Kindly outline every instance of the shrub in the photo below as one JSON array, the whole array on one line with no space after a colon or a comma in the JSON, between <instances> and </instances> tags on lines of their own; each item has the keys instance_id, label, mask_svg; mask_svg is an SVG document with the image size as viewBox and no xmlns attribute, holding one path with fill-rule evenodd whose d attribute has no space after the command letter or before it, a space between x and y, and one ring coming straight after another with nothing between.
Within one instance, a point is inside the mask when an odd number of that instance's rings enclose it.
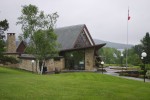
<instances>
[{"instance_id":1,"label":"shrub","mask_svg":"<svg viewBox=\"0 0 150 100\"><path fill-rule=\"evenodd\" d=\"M150 64L146 64L145 67L147 70L150 70Z\"/></svg>"},{"instance_id":2,"label":"shrub","mask_svg":"<svg viewBox=\"0 0 150 100\"><path fill-rule=\"evenodd\" d=\"M142 75L144 75L144 70L139 70L139 74Z\"/></svg>"},{"instance_id":3,"label":"shrub","mask_svg":"<svg viewBox=\"0 0 150 100\"><path fill-rule=\"evenodd\" d=\"M4 56L0 58L0 63L6 64L8 62L14 64L18 63L18 60L15 58L11 56Z\"/></svg>"},{"instance_id":4,"label":"shrub","mask_svg":"<svg viewBox=\"0 0 150 100\"><path fill-rule=\"evenodd\" d=\"M146 75L150 80L150 71L149 69L146 73Z\"/></svg>"}]
</instances>

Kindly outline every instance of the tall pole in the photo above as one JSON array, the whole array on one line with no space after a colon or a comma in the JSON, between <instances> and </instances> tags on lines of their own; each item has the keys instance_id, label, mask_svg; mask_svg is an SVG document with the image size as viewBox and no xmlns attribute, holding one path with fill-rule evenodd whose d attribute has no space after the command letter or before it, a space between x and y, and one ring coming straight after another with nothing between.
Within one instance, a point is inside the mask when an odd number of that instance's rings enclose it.
<instances>
[{"instance_id":1,"label":"tall pole","mask_svg":"<svg viewBox=\"0 0 150 100\"><path fill-rule=\"evenodd\" d=\"M127 22L127 38L126 42L127 40L126 51L126 68L127 70L128 62L127 58L128 56L128 19Z\"/></svg>"},{"instance_id":2,"label":"tall pole","mask_svg":"<svg viewBox=\"0 0 150 100\"><path fill-rule=\"evenodd\" d=\"M129 6L128 9L128 13L127 26L127 40L126 53L126 70L128 66L128 59L127 61L128 55L128 21L130 20L129 11Z\"/></svg>"},{"instance_id":3,"label":"tall pole","mask_svg":"<svg viewBox=\"0 0 150 100\"><path fill-rule=\"evenodd\" d=\"M144 61L144 83L145 81L145 73L146 75L145 66L145 59L143 59Z\"/></svg>"},{"instance_id":4,"label":"tall pole","mask_svg":"<svg viewBox=\"0 0 150 100\"><path fill-rule=\"evenodd\" d=\"M147 53L146 52L142 52L141 57L142 55L141 59L142 58L144 65L144 83L145 81L145 76L146 72L145 67L145 58L147 55Z\"/></svg>"}]
</instances>

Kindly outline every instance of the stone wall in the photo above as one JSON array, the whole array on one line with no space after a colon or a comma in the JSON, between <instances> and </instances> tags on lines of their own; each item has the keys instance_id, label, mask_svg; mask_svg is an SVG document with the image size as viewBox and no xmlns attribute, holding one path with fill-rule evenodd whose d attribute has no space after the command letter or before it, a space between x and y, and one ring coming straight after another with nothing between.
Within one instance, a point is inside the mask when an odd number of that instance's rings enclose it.
<instances>
[{"instance_id":1,"label":"stone wall","mask_svg":"<svg viewBox=\"0 0 150 100\"><path fill-rule=\"evenodd\" d=\"M57 60L55 61L54 59L50 59L46 61L46 64L45 64L47 68L47 72L50 72L55 70L56 67L58 70L61 70L65 68L64 59L64 58L59 59L61 60Z\"/></svg>"},{"instance_id":2,"label":"stone wall","mask_svg":"<svg viewBox=\"0 0 150 100\"><path fill-rule=\"evenodd\" d=\"M61 58L60 61L54 61L54 64L57 69L61 70L65 68L65 63L64 58Z\"/></svg>"},{"instance_id":3,"label":"stone wall","mask_svg":"<svg viewBox=\"0 0 150 100\"><path fill-rule=\"evenodd\" d=\"M85 70L90 71L94 70L95 61L94 56L94 48L88 48L90 49L86 49L85 52Z\"/></svg>"},{"instance_id":4,"label":"stone wall","mask_svg":"<svg viewBox=\"0 0 150 100\"><path fill-rule=\"evenodd\" d=\"M45 66L47 67L47 72L51 72L55 70L56 67L58 70L61 70L65 68L64 65L65 67L64 62L64 58L60 58L60 60L58 61L54 61L54 59L50 59L45 62ZM36 64L34 63L32 68L32 66L31 59L20 59L20 61L19 68L22 69L26 70L31 71L37 72L38 68L36 70ZM38 64L37 66L39 66Z\"/></svg>"},{"instance_id":5,"label":"stone wall","mask_svg":"<svg viewBox=\"0 0 150 100\"><path fill-rule=\"evenodd\" d=\"M35 72L37 71L36 67L36 63L35 62L32 66L31 59L20 59L19 68L22 69Z\"/></svg>"}]
</instances>

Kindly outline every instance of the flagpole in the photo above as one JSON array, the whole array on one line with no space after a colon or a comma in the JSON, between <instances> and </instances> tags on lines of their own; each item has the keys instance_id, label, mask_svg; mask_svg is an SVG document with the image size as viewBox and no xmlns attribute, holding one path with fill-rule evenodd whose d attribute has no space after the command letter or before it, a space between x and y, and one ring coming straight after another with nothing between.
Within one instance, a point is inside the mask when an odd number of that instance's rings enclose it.
<instances>
[{"instance_id":1,"label":"flagpole","mask_svg":"<svg viewBox=\"0 0 150 100\"><path fill-rule=\"evenodd\" d=\"M128 66L128 59L127 61L128 53L128 19L127 21L127 38L126 42L127 40L126 51L126 70Z\"/></svg>"},{"instance_id":2,"label":"flagpole","mask_svg":"<svg viewBox=\"0 0 150 100\"><path fill-rule=\"evenodd\" d=\"M127 40L126 53L126 70L128 66L128 58L127 60L128 56L128 21L130 20L129 11L129 6L128 9L128 13L127 26Z\"/></svg>"}]
</instances>

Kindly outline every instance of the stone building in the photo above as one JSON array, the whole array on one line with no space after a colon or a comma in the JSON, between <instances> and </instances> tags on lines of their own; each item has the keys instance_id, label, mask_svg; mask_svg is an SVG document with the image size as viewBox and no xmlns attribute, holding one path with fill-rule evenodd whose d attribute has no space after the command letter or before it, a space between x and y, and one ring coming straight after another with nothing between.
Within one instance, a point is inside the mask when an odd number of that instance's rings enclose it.
<instances>
[{"instance_id":1,"label":"stone building","mask_svg":"<svg viewBox=\"0 0 150 100\"><path fill-rule=\"evenodd\" d=\"M95 70L97 65L96 62L97 61L101 61L100 57L99 59L98 51L99 49L106 45L107 44L95 44L86 26L87 25L81 24L83 25L77 25L59 28L55 29L54 31L57 36L57 41L61 46L59 49L59 56L57 57L47 59L45 65L48 73L49 72L54 71L55 67L56 68L60 70L82 70L91 71ZM15 34L16 33L8 33L7 36L8 41L7 39L8 46L7 51L7 55L12 55L18 57L20 62L19 64L19 68L27 70L36 72L39 68L36 68L40 66L40 62L36 64L31 63L31 59L32 60L36 59L31 55L27 54L24 54L25 49L27 45L26 44L24 41L21 42L16 45Z\"/></svg>"}]
</instances>

